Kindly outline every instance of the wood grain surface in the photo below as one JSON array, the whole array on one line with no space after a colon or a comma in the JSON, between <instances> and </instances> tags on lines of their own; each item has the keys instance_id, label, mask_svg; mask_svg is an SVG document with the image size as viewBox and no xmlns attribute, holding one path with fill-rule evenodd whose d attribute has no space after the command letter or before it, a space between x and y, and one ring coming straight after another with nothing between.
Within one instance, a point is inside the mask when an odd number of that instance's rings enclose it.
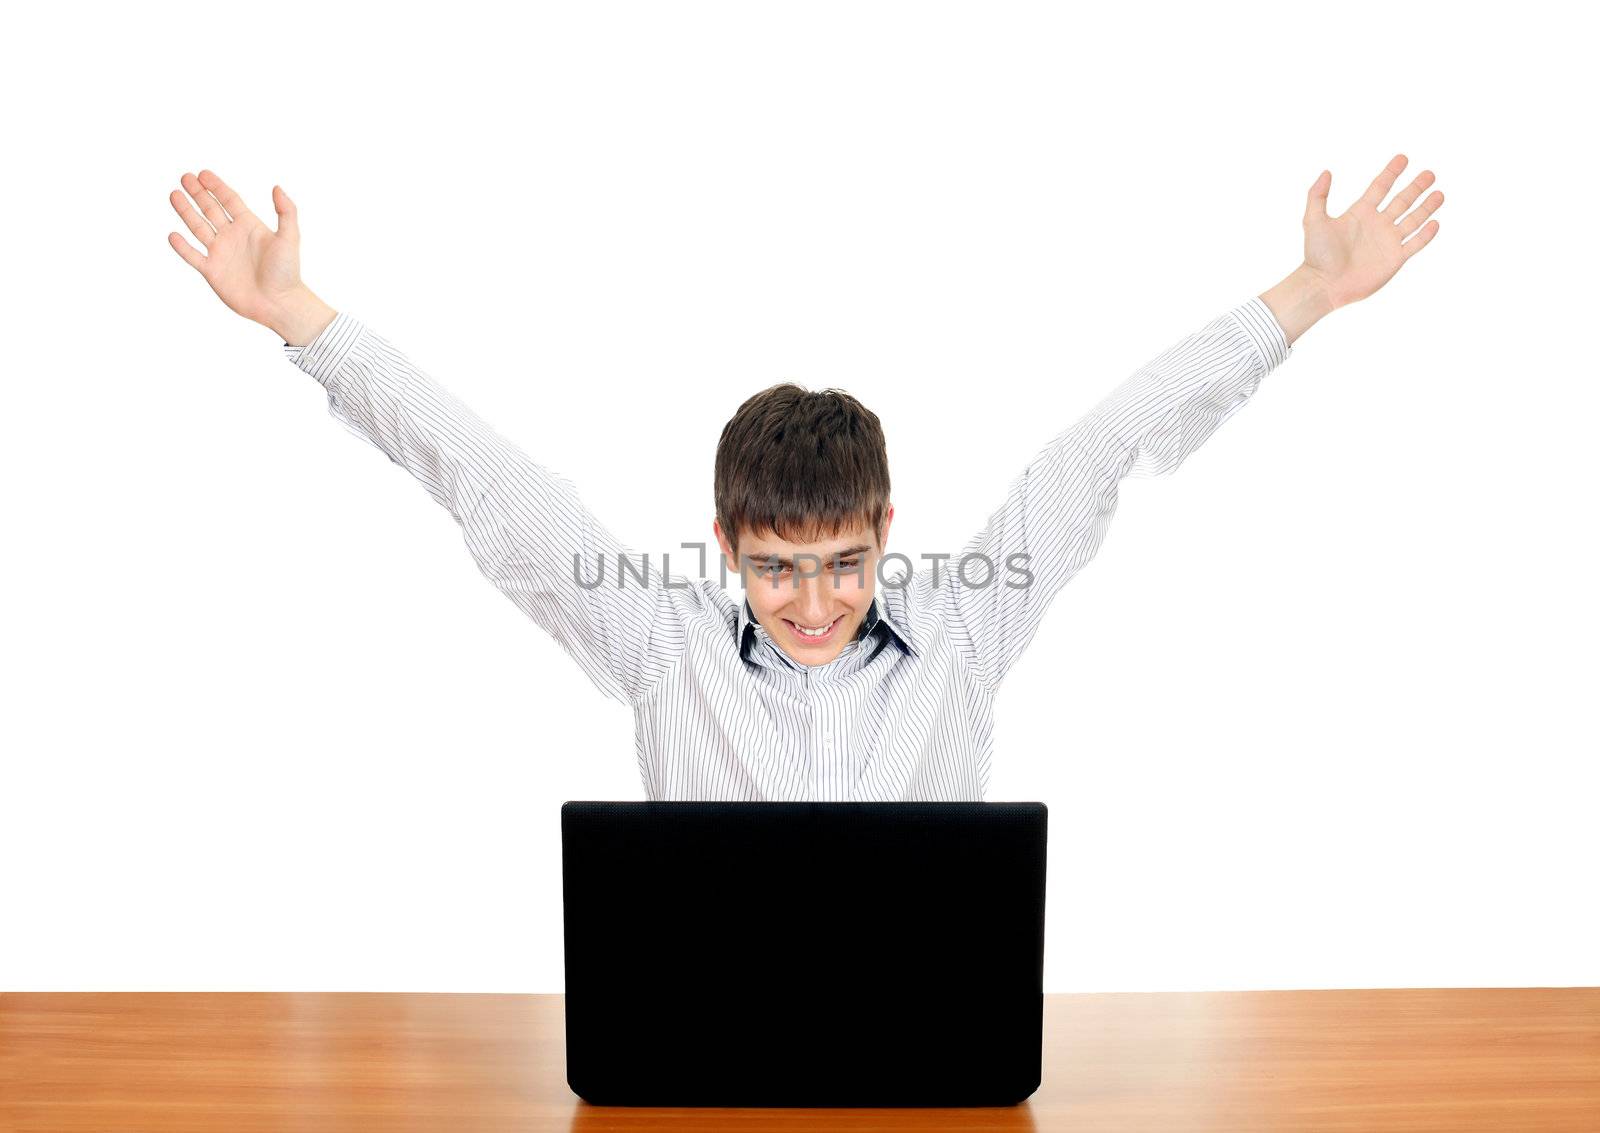
<instances>
[{"instance_id":1,"label":"wood grain surface","mask_svg":"<svg viewBox=\"0 0 1600 1133\"><path fill-rule=\"evenodd\" d=\"M188 1131L215 1133L378 1131L891 1130L1276 1131L1478 1130L1600 1133L1600 988L1562 989L1424 989L1050 995L1046 1000L1044 1082L1028 1104L1010 1109L904 1110L617 1109L588 1106L565 1083L561 996L350 993L0 993L0 1133Z\"/></svg>"}]
</instances>

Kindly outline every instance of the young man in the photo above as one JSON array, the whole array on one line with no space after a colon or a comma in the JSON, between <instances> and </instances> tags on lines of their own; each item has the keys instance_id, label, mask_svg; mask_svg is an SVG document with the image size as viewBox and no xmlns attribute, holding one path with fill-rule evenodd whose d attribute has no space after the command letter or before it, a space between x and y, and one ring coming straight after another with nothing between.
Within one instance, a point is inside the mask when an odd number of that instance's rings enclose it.
<instances>
[{"instance_id":1,"label":"young man","mask_svg":"<svg viewBox=\"0 0 1600 1133\"><path fill-rule=\"evenodd\" d=\"M187 176L170 200L206 254L172 232L168 241L234 311L278 332L288 358L326 387L331 414L417 478L463 529L467 548L487 578L562 645L604 693L634 708L639 771L650 799L813 800L981 799L989 780L993 697L1057 592L1096 554L1115 509L1123 477L1169 474L1251 396L1305 330L1330 311L1374 293L1438 231L1439 191L1411 208L1434 178L1427 170L1380 209L1407 160L1398 154L1350 209L1335 219L1325 212L1332 174L1324 170L1307 193L1304 262L1276 285L1215 317L1147 363L1033 457L982 531L951 558L878 578L893 514L883 433L876 416L847 394L778 384L748 399L724 428L716 455L714 532L727 567L741 578L746 601L736 606L717 578L662 575L654 557L624 548L583 505L569 482L514 447L361 320L326 305L299 280L297 208L275 185L276 232L267 228L212 171Z\"/></svg>"}]
</instances>

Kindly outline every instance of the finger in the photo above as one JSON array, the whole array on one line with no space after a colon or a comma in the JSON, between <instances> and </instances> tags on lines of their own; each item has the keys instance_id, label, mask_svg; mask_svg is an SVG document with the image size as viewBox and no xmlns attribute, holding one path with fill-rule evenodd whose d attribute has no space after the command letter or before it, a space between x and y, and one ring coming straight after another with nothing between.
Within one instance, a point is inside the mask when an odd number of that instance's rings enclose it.
<instances>
[{"instance_id":1,"label":"finger","mask_svg":"<svg viewBox=\"0 0 1600 1133\"><path fill-rule=\"evenodd\" d=\"M201 169L199 176L200 182L220 203L230 217L236 220L253 215L238 194L213 172L207 169Z\"/></svg>"},{"instance_id":2,"label":"finger","mask_svg":"<svg viewBox=\"0 0 1600 1133\"><path fill-rule=\"evenodd\" d=\"M209 247L215 236L212 226L193 208L188 197L175 189L169 196L170 202L183 221L203 247Z\"/></svg>"},{"instance_id":3,"label":"finger","mask_svg":"<svg viewBox=\"0 0 1600 1133\"><path fill-rule=\"evenodd\" d=\"M218 230L231 221L215 198L205 189L194 175L186 173L182 179L183 186L193 199L207 220Z\"/></svg>"},{"instance_id":4,"label":"finger","mask_svg":"<svg viewBox=\"0 0 1600 1133\"><path fill-rule=\"evenodd\" d=\"M206 264L206 257L197 251L177 232L169 232L169 243L188 264L204 275Z\"/></svg>"},{"instance_id":5,"label":"finger","mask_svg":"<svg viewBox=\"0 0 1600 1133\"><path fill-rule=\"evenodd\" d=\"M300 236L296 206L280 186L274 185L273 190L273 199L278 218L277 234L285 237L298 244Z\"/></svg>"},{"instance_id":6,"label":"finger","mask_svg":"<svg viewBox=\"0 0 1600 1133\"><path fill-rule=\"evenodd\" d=\"M1398 225L1398 230L1403 240L1412 233L1443 203L1444 195L1440 190L1432 194L1420 205L1409 213Z\"/></svg>"},{"instance_id":7,"label":"finger","mask_svg":"<svg viewBox=\"0 0 1600 1133\"><path fill-rule=\"evenodd\" d=\"M1361 199L1361 203L1368 204L1376 208L1393 185L1396 179L1406 166L1407 160L1404 154L1397 154L1374 180Z\"/></svg>"},{"instance_id":8,"label":"finger","mask_svg":"<svg viewBox=\"0 0 1600 1133\"><path fill-rule=\"evenodd\" d=\"M1386 206L1379 213L1392 220L1401 217L1423 190L1433 183L1435 177L1431 171L1425 170Z\"/></svg>"},{"instance_id":9,"label":"finger","mask_svg":"<svg viewBox=\"0 0 1600 1133\"><path fill-rule=\"evenodd\" d=\"M1439 223L1436 219L1426 225L1413 237L1402 244L1401 249L1404 255L1403 263L1428 243L1439 230Z\"/></svg>"},{"instance_id":10,"label":"finger","mask_svg":"<svg viewBox=\"0 0 1600 1133\"><path fill-rule=\"evenodd\" d=\"M1308 192L1308 196L1304 219L1307 224L1316 219L1327 219L1327 201L1331 183L1331 171L1323 170Z\"/></svg>"}]
</instances>

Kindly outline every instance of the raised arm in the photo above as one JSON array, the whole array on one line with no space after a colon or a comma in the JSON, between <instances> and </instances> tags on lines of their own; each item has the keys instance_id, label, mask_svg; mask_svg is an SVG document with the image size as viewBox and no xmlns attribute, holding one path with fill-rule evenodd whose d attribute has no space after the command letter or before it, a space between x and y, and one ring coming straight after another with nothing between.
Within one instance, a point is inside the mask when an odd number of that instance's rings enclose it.
<instances>
[{"instance_id":1,"label":"raised arm","mask_svg":"<svg viewBox=\"0 0 1600 1133\"><path fill-rule=\"evenodd\" d=\"M1350 209L1334 219L1325 210L1332 175L1324 170L1308 191L1304 220L1306 260L1279 283L1207 322L1137 370L1080 420L1050 441L1011 484L1006 500L956 557L939 569L913 572L910 584L947 613L961 651L979 680L993 692L1033 637L1053 596L1096 555L1116 509L1122 479L1170 474L1255 393L1264 377L1287 358L1297 337L1331 310L1371 295L1438 231L1438 220L1423 224L1444 198L1437 191L1414 210L1411 206L1434 177L1426 170L1386 206L1378 207L1407 162L1397 154ZM956 568L967 559L966 578Z\"/></svg>"},{"instance_id":2,"label":"raised arm","mask_svg":"<svg viewBox=\"0 0 1600 1133\"><path fill-rule=\"evenodd\" d=\"M1048 443L1012 482L1005 501L958 555L936 572L918 569L910 579L935 604L943 607L957 636L957 644L981 683L995 691L1034 635L1052 599L1097 553L1117 507L1120 482L1127 476L1148 477L1170 473L1253 394L1266 374L1287 357L1291 349L1265 303L1258 296L1211 320L1138 369L1095 408Z\"/></svg>"},{"instance_id":3,"label":"raised arm","mask_svg":"<svg viewBox=\"0 0 1600 1133\"><path fill-rule=\"evenodd\" d=\"M331 414L414 476L457 521L479 570L518 607L558 641L602 692L625 703L637 703L684 652L687 621L701 612L706 594L689 579L665 575L645 557L621 545L584 506L569 482L530 459L382 337L347 312L333 310L298 283L298 227L286 195L278 203L280 222L276 235L265 228L221 181L205 170L191 187L210 221L184 217L209 253L203 258L173 233L179 254L196 267L231 308L279 332L287 358L326 387ZM278 276L265 266L276 257Z\"/></svg>"}]
</instances>

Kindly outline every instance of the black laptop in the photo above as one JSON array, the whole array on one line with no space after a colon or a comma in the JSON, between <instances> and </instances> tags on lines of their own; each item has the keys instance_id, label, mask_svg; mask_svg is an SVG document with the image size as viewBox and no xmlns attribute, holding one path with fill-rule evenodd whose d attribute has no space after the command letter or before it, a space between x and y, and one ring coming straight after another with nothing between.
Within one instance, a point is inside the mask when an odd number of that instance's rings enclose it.
<instances>
[{"instance_id":1,"label":"black laptop","mask_svg":"<svg viewBox=\"0 0 1600 1133\"><path fill-rule=\"evenodd\" d=\"M1038 1088L1041 1073L1046 807L1038 803L846 803L568 802L562 808L567 1082L576 1094L594 1104L670 1106L989 1106L1018 1104Z\"/></svg>"}]
</instances>

